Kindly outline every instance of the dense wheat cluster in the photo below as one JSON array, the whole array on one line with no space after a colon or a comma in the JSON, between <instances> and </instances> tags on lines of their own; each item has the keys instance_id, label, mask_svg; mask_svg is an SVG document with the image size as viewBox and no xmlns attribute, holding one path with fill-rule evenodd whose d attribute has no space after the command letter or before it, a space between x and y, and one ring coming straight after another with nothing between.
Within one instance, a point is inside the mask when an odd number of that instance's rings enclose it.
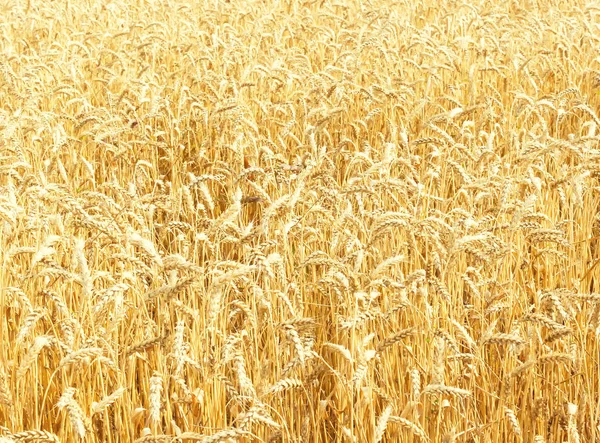
<instances>
[{"instance_id":1,"label":"dense wheat cluster","mask_svg":"<svg viewBox=\"0 0 600 443\"><path fill-rule=\"evenodd\" d=\"M247 0L188 1L180 0L6 0L0 16L0 442L206 442L592 442L600 440L600 291L599 284L600 188L600 3L579 1L457 1L325 0L312 2Z\"/></svg>"}]
</instances>

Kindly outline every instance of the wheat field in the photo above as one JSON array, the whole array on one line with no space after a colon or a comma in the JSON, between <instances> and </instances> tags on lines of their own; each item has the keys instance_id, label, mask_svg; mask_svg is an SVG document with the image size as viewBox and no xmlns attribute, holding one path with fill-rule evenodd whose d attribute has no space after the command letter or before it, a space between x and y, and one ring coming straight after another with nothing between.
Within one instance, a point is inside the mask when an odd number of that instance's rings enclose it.
<instances>
[{"instance_id":1,"label":"wheat field","mask_svg":"<svg viewBox=\"0 0 600 443\"><path fill-rule=\"evenodd\" d=\"M575 0L512 1L272 0L3 0L0 15L0 443L31 442L408 442L600 442L600 254L600 3Z\"/></svg>"}]
</instances>

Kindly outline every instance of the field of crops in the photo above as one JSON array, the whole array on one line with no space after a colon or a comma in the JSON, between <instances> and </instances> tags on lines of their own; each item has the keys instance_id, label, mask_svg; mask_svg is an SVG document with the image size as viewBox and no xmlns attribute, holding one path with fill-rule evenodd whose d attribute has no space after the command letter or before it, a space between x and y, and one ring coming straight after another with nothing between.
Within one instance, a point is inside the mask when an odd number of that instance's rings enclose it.
<instances>
[{"instance_id":1,"label":"field of crops","mask_svg":"<svg viewBox=\"0 0 600 443\"><path fill-rule=\"evenodd\" d=\"M273 0L3 0L0 11L0 443L33 442L274 442L444 442L600 442L600 253L600 3L575 0L511 1Z\"/></svg>"}]
</instances>

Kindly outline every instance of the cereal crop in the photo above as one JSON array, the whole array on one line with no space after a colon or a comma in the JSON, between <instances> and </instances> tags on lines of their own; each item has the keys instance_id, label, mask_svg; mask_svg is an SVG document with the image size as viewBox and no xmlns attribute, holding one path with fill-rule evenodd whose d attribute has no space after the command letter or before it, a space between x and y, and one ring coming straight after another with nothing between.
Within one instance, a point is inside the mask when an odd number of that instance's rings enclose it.
<instances>
[{"instance_id":1,"label":"cereal crop","mask_svg":"<svg viewBox=\"0 0 600 443\"><path fill-rule=\"evenodd\" d=\"M0 443L33 442L291 442L470 442L600 442L600 2L576 0L315 0L3 0L0 15Z\"/></svg>"}]
</instances>

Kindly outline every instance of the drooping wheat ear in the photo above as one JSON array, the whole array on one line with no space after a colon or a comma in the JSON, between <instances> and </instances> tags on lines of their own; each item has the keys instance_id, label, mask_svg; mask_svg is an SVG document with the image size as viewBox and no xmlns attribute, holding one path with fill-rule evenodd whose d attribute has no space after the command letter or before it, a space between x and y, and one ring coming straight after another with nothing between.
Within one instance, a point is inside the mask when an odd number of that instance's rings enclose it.
<instances>
[{"instance_id":1,"label":"drooping wheat ear","mask_svg":"<svg viewBox=\"0 0 600 443\"><path fill-rule=\"evenodd\" d=\"M228 224L234 221L238 216L240 212L241 208L241 200L243 195L241 190L238 187L234 192L232 198L232 202L223 213L220 214L213 224L209 231L209 236L215 229L221 229Z\"/></svg>"},{"instance_id":2,"label":"drooping wheat ear","mask_svg":"<svg viewBox=\"0 0 600 443\"><path fill-rule=\"evenodd\" d=\"M292 343L296 352L298 357L303 364L306 359L306 354L304 346L297 329L295 328L293 324L283 324L284 329L287 337Z\"/></svg>"},{"instance_id":3,"label":"drooping wheat ear","mask_svg":"<svg viewBox=\"0 0 600 443\"><path fill-rule=\"evenodd\" d=\"M583 364L583 360L580 355L580 349L577 343L573 342L569 344L569 350L572 360L572 364L571 368L574 373L577 373L581 371L581 365Z\"/></svg>"},{"instance_id":4,"label":"drooping wheat ear","mask_svg":"<svg viewBox=\"0 0 600 443\"><path fill-rule=\"evenodd\" d=\"M452 428L442 436L442 443L455 443L457 438L456 432L455 428Z\"/></svg>"},{"instance_id":5,"label":"drooping wheat ear","mask_svg":"<svg viewBox=\"0 0 600 443\"><path fill-rule=\"evenodd\" d=\"M147 435L142 437L135 440L134 443L170 443L177 440L177 436L161 434L162 435Z\"/></svg>"},{"instance_id":6,"label":"drooping wheat ear","mask_svg":"<svg viewBox=\"0 0 600 443\"><path fill-rule=\"evenodd\" d=\"M181 401L190 403L194 401L194 398L199 399L198 403L201 403L201 399L198 398L191 390L188 386L185 380L185 379L180 377L176 378L173 375L172 379L173 378L176 384L180 387L183 392L184 396L181 400ZM203 395L203 391L199 391L202 393L199 395Z\"/></svg>"},{"instance_id":7,"label":"drooping wheat ear","mask_svg":"<svg viewBox=\"0 0 600 443\"><path fill-rule=\"evenodd\" d=\"M300 436L302 441L309 441L311 440L311 436L312 430L310 426L311 422L311 417L309 413L305 412L303 416L302 421Z\"/></svg>"},{"instance_id":8,"label":"drooping wheat ear","mask_svg":"<svg viewBox=\"0 0 600 443\"><path fill-rule=\"evenodd\" d=\"M216 322L221 311L221 306L223 299L223 294L222 289L218 288L213 291L211 295L210 300L208 318L208 325L213 327Z\"/></svg>"},{"instance_id":9,"label":"drooping wheat ear","mask_svg":"<svg viewBox=\"0 0 600 443\"><path fill-rule=\"evenodd\" d=\"M592 118L596 125L596 126L600 126L600 120L592 108L591 108L587 105L583 103L576 106L575 109L580 109L582 110L586 113Z\"/></svg>"},{"instance_id":10,"label":"drooping wheat ear","mask_svg":"<svg viewBox=\"0 0 600 443\"><path fill-rule=\"evenodd\" d=\"M19 344L27 337L37 321L41 319L46 313L46 310L42 308L37 308L32 310L30 314L28 314L23 323L16 338L16 344Z\"/></svg>"},{"instance_id":11,"label":"drooping wheat ear","mask_svg":"<svg viewBox=\"0 0 600 443\"><path fill-rule=\"evenodd\" d=\"M23 313L31 313L33 310L30 299L24 291L17 287L6 287L2 289L10 294L14 294L18 301L20 307Z\"/></svg>"},{"instance_id":12,"label":"drooping wheat ear","mask_svg":"<svg viewBox=\"0 0 600 443\"><path fill-rule=\"evenodd\" d=\"M352 383L355 389L359 389L368 372L368 367L369 363L376 355L376 351L369 349L361 352L358 359L358 363L352 379Z\"/></svg>"},{"instance_id":13,"label":"drooping wheat ear","mask_svg":"<svg viewBox=\"0 0 600 443\"><path fill-rule=\"evenodd\" d=\"M450 355L447 358L448 361L470 361L476 359L476 355L472 353L460 353L456 354Z\"/></svg>"},{"instance_id":14,"label":"drooping wheat ear","mask_svg":"<svg viewBox=\"0 0 600 443\"><path fill-rule=\"evenodd\" d=\"M179 378L183 369L184 363L184 357L186 356L186 352L184 347L184 343L185 321L179 320L175 328L173 343L173 357L175 361L175 366L174 377Z\"/></svg>"},{"instance_id":15,"label":"drooping wheat ear","mask_svg":"<svg viewBox=\"0 0 600 443\"><path fill-rule=\"evenodd\" d=\"M559 340L573 333L572 329L568 327L564 327L566 328L557 329L545 336L544 341L547 343L551 343L557 340Z\"/></svg>"},{"instance_id":16,"label":"drooping wheat ear","mask_svg":"<svg viewBox=\"0 0 600 443\"><path fill-rule=\"evenodd\" d=\"M380 263L371 273L371 277L373 280L380 276L383 271L398 264L398 263L402 263L405 259L404 255L398 255L389 258Z\"/></svg>"},{"instance_id":17,"label":"drooping wheat ear","mask_svg":"<svg viewBox=\"0 0 600 443\"><path fill-rule=\"evenodd\" d=\"M203 442L208 438L206 435L198 433L190 432L183 432L185 433L181 433L178 437L178 440L185 441L198 441ZM233 442L235 440L228 440Z\"/></svg>"},{"instance_id":18,"label":"drooping wheat ear","mask_svg":"<svg viewBox=\"0 0 600 443\"><path fill-rule=\"evenodd\" d=\"M280 380L269 388L265 394L273 395L289 390L299 388L303 386L302 380L294 378L287 378Z\"/></svg>"},{"instance_id":19,"label":"drooping wheat ear","mask_svg":"<svg viewBox=\"0 0 600 443\"><path fill-rule=\"evenodd\" d=\"M600 303L598 302L594 302L593 304L593 308L591 313L589 316L588 325L588 329L591 331L597 331L599 326L600 326Z\"/></svg>"},{"instance_id":20,"label":"drooping wheat ear","mask_svg":"<svg viewBox=\"0 0 600 443\"><path fill-rule=\"evenodd\" d=\"M270 417L266 411L266 406L258 401L256 404L251 407L248 411L240 414L236 419L237 428L244 430L249 430L251 424L256 422L261 423L279 430L282 427Z\"/></svg>"},{"instance_id":21,"label":"drooping wheat ear","mask_svg":"<svg viewBox=\"0 0 600 443\"><path fill-rule=\"evenodd\" d=\"M392 405L388 405L384 410L377 420L377 423L374 430L374 439L375 443L379 443L383 438L389 420L393 410Z\"/></svg>"},{"instance_id":22,"label":"drooping wheat ear","mask_svg":"<svg viewBox=\"0 0 600 443\"><path fill-rule=\"evenodd\" d=\"M420 373L418 369L415 368L410 371L411 382L411 386L414 400L417 400L421 393L421 384Z\"/></svg>"},{"instance_id":23,"label":"drooping wheat ear","mask_svg":"<svg viewBox=\"0 0 600 443\"><path fill-rule=\"evenodd\" d=\"M567 327L562 324L557 322L550 318L542 314L538 313L530 313L523 317L523 320L528 321L539 323L552 330L557 330L564 329Z\"/></svg>"},{"instance_id":24,"label":"drooping wheat ear","mask_svg":"<svg viewBox=\"0 0 600 443\"><path fill-rule=\"evenodd\" d=\"M5 371L3 366L0 364L0 405L2 405L10 407L13 403L12 396L9 386L9 378Z\"/></svg>"},{"instance_id":25,"label":"drooping wheat ear","mask_svg":"<svg viewBox=\"0 0 600 443\"><path fill-rule=\"evenodd\" d=\"M567 408L568 416L568 427L569 441L575 443L580 443L581 439L577 428L576 417L578 406L572 403L569 403Z\"/></svg>"},{"instance_id":26,"label":"drooping wheat ear","mask_svg":"<svg viewBox=\"0 0 600 443\"><path fill-rule=\"evenodd\" d=\"M105 397L99 402L92 402L92 414L98 414L102 412L112 405L115 401L119 399L125 391L125 388L121 387L111 394Z\"/></svg>"},{"instance_id":27,"label":"drooping wheat ear","mask_svg":"<svg viewBox=\"0 0 600 443\"><path fill-rule=\"evenodd\" d=\"M269 438L267 441L267 443L281 443L283 440L283 432L280 430L278 430L270 434Z\"/></svg>"},{"instance_id":28,"label":"drooping wheat ear","mask_svg":"<svg viewBox=\"0 0 600 443\"><path fill-rule=\"evenodd\" d=\"M72 318L68 318L60 322L60 329L65 343L69 348L73 348L75 342L75 338L74 325L77 323Z\"/></svg>"},{"instance_id":29,"label":"drooping wheat ear","mask_svg":"<svg viewBox=\"0 0 600 443\"><path fill-rule=\"evenodd\" d=\"M568 417L565 408L567 404L563 402L561 405L561 407L556 410L555 411L553 415L553 420L555 416L557 419L558 424L561 430L562 430L566 433L568 433Z\"/></svg>"},{"instance_id":30,"label":"drooping wheat ear","mask_svg":"<svg viewBox=\"0 0 600 443\"><path fill-rule=\"evenodd\" d=\"M550 414L549 411L549 404L548 399L544 398L537 398L534 403L532 410L532 419L535 421L539 417L543 418L544 420L547 419Z\"/></svg>"},{"instance_id":31,"label":"drooping wheat ear","mask_svg":"<svg viewBox=\"0 0 600 443\"><path fill-rule=\"evenodd\" d=\"M444 381L445 365L445 341L440 337L434 337L434 353L431 364L431 378L432 384L437 385L442 385Z\"/></svg>"},{"instance_id":32,"label":"drooping wheat ear","mask_svg":"<svg viewBox=\"0 0 600 443\"><path fill-rule=\"evenodd\" d=\"M67 306L62 298L57 294L51 291L43 290L40 291L40 295L51 299L57 311L65 318L69 318L70 312Z\"/></svg>"},{"instance_id":33,"label":"drooping wheat ear","mask_svg":"<svg viewBox=\"0 0 600 443\"><path fill-rule=\"evenodd\" d=\"M477 346L475 341L464 326L453 319L452 323L457 329L459 333L467 343L468 346L470 350L474 350Z\"/></svg>"},{"instance_id":34,"label":"drooping wheat ear","mask_svg":"<svg viewBox=\"0 0 600 443\"><path fill-rule=\"evenodd\" d=\"M91 293L92 289L92 285L90 271L87 260L84 250L85 246L85 240L81 239L75 239L74 244L74 254L76 261L79 265L81 282L83 290L83 295L86 296Z\"/></svg>"},{"instance_id":35,"label":"drooping wheat ear","mask_svg":"<svg viewBox=\"0 0 600 443\"><path fill-rule=\"evenodd\" d=\"M256 397L256 391L251 379L248 376L246 371L244 355L238 354L234 357L233 362L234 370L237 376L240 392L244 395L252 397Z\"/></svg>"},{"instance_id":36,"label":"drooping wheat ear","mask_svg":"<svg viewBox=\"0 0 600 443\"><path fill-rule=\"evenodd\" d=\"M200 441L203 443L222 443L232 441L236 441L240 438L248 434L248 432L244 430L235 428L225 429L209 436L204 435L191 432L185 432L178 436L178 438L184 441Z\"/></svg>"},{"instance_id":37,"label":"drooping wheat ear","mask_svg":"<svg viewBox=\"0 0 600 443\"><path fill-rule=\"evenodd\" d=\"M338 353L343 357L351 364L353 364L354 360L351 353L349 349L348 349L342 345L336 344L337 343L325 342L327 343L323 343L323 347L326 347L336 351Z\"/></svg>"},{"instance_id":38,"label":"drooping wheat ear","mask_svg":"<svg viewBox=\"0 0 600 443\"><path fill-rule=\"evenodd\" d=\"M21 379L25 374L30 367L35 363L41 351L46 347L51 345L52 341L50 336L37 336L34 341L28 352L21 362L21 363L17 372L17 379Z\"/></svg>"},{"instance_id":39,"label":"drooping wheat ear","mask_svg":"<svg viewBox=\"0 0 600 443\"><path fill-rule=\"evenodd\" d=\"M548 303L559 313L563 320L569 320L571 317L565 308L563 303L562 296L563 294L570 298L573 295L568 292L560 293L563 292L559 290L555 290L550 292L544 293L540 296L540 303L544 304Z\"/></svg>"},{"instance_id":40,"label":"drooping wheat ear","mask_svg":"<svg viewBox=\"0 0 600 443\"><path fill-rule=\"evenodd\" d=\"M147 254L159 267L163 266L162 258L157 251L154 244L149 240L142 237L139 233L135 232L129 232L127 239L130 244L137 247Z\"/></svg>"},{"instance_id":41,"label":"drooping wheat ear","mask_svg":"<svg viewBox=\"0 0 600 443\"><path fill-rule=\"evenodd\" d=\"M529 360L516 367L509 375L511 377L516 377L520 375L536 364L536 360Z\"/></svg>"},{"instance_id":42,"label":"drooping wheat ear","mask_svg":"<svg viewBox=\"0 0 600 443\"><path fill-rule=\"evenodd\" d=\"M425 395L441 395L446 394L454 397L463 398L469 397L472 395L471 391L454 387L437 384L429 384L423 389L422 394Z\"/></svg>"},{"instance_id":43,"label":"drooping wheat ear","mask_svg":"<svg viewBox=\"0 0 600 443\"><path fill-rule=\"evenodd\" d=\"M455 354L459 354L460 353L460 349L455 339L446 331L442 329L437 329L435 332L436 337L440 338L444 341L446 346Z\"/></svg>"},{"instance_id":44,"label":"drooping wheat ear","mask_svg":"<svg viewBox=\"0 0 600 443\"><path fill-rule=\"evenodd\" d=\"M57 369L60 369L77 363L88 362L88 364L92 360L99 357L103 354L103 348L84 348L73 352L65 357L61 360Z\"/></svg>"},{"instance_id":45,"label":"drooping wheat ear","mask_svg":"<svg viewBox=\"0 0 600 443\"><path fill-rule=\"evenodd\" d=\"M567 364L573 364L573 359L572 355L564 353L552 353L541 356L537 359L537 363L541 365L550 364L560 364L558 363Z\"/></svg>"},{"instance_id":46,"label":"drooping wheat ear","mask_svg":"<svg viewBox=\"0 0 600 443\"><path fill-rule=\"evenodd\" d=\"M414 336L416 332L416 328L407 328L386 338L381 342L378 345L376 349L379 354L389 347L409 337Z\"/></svg>"},{"instance_id":47,"label":"drooping wheat ear","mask_svg":"<svg viewBox=\"0 0 600 443\"><path fill-rule=\"evenodd\" d=\"M492 345L494 344L499 345L504 345L521 346L525 344L525 341L520 337L513 334L509 334L502 333L496 334L490 336L483 340L482 345Z\"/></svg>"},{"instance_id":48,"label":"drooping wheat ear","mask_svg":"<svg viewBox=\"0 0 600 443\"><path fill-rule=\"evenodd\" d=\"M163 389L162 378L156 371L150 379L150 394L149 399L150 403L149 408L149 414L151 422L157 424L160 422L161 414L161 394Z\"/></svg>"},{"instance_id":49,"label":"drooping wheat ear","mask_svg":"<svg viewBox=\"0 0 600 443\"><path fill-rule=\"evenodd\" d=\"M396 416L389 416L389 422L396 423L400 424L404 428L409 430L417 437L422 441L429 442L429 438L425 430L418 425L402 417Z\"/></svg>"},{"instance_id":50,"label":"drooping wheat ear","mask_svg":"<svg viewBox=\"0 0 600 443\"><path fill-rule=\"evenodd\" d=\"M516 415L513 410L506 407L504 407L504 412L508 420L515 435L520 436L521 434L521 429L517 418Z\"/></svg>"},{"instance_id":51,"label":"drooping wheat ear","mask_svg":"<svg viewBox=\"0 0 600 443\"><path fill-rule=\"evenodd\" d=\"M232 304L235 308L244 314L247 320L253 328L256 328L257 326L256 318L253 311L252 310L249 305L244 302L240 300L236 300L232 302Z\"/></svg>"},{"instance_id":52,"label":"drooping wheat ear","mask_svg":"<svg viewBox=\"0 0 600 443\"><path fill-rule=\"evenodd\" d=\"M122 308L123 300L123 293L129 289L129 285L122 283L117 283L111 287L101 291L100 296L97 302L93 308L94 314L98 317L104 313L109 302L113 302L115 307L115 311L118 317Z\"/></svg>"},{"instance_id":53,"label":"drooping wheat ear","mask_svg":"<svg viewBox=\"0 0 600 443\"><path fill-rule=\"evenodd\" d=\"M35 265L41 262L56 253L57 251L53 248L54 244L60 240L60 237L51 235L46 240L40 248L34 255L32 258L30 267L33 269Z\"/></svg>"},{"instance_id":54,"label":"drooping wheat ear","mask_svg":"<svg viewBox=\"0 0 600 443\"><path fill-rule=\"evenodd\" d=\"M526 237L528 241L535 244L536 243L549 242L558 244L565 247L569 247L570 244L563 231L558 230L554 229L545 229L541 228L539 229L535 229L528 233Z\"/></svg>"},{"instance_id":55,"label":"drooping wheat ear","mask_svg":"<svg viewBox=\"0 0 600 443\"><path fill-rule=\"evenodd\" d=\"M85 417L81 408L74 398L77 389L71 387L66 389L60 398L56 405L60 409L67 409L68 415L70 419L72 427L76 435L81 439L85 438L86 431Z\"/></svg>"},{"instance_id":56,"label":"drooping wheat ear","mask_svg":"<svg viewBox=\"0 0 600 443\"><path fill-rule=\"evenodd\" d=\"M136 353L143 352L154 346L163 344L166 338L164 335L159 337L153 337L133 345L126 349L125 355L130 355Z\"/></svg>"},{"instance_id":57,"label":"drooping wheat ear","mask_svg":"<svg viewBox=\"0 0 600 443\"><path fill-rule=\"evenodd\" d=\"M17 442L41 442L56 443L60 443L58 436L50 432L42 430L30 430L26 431L12 434L9 435L10 441Z\"/></svg>"}]
</instances>

